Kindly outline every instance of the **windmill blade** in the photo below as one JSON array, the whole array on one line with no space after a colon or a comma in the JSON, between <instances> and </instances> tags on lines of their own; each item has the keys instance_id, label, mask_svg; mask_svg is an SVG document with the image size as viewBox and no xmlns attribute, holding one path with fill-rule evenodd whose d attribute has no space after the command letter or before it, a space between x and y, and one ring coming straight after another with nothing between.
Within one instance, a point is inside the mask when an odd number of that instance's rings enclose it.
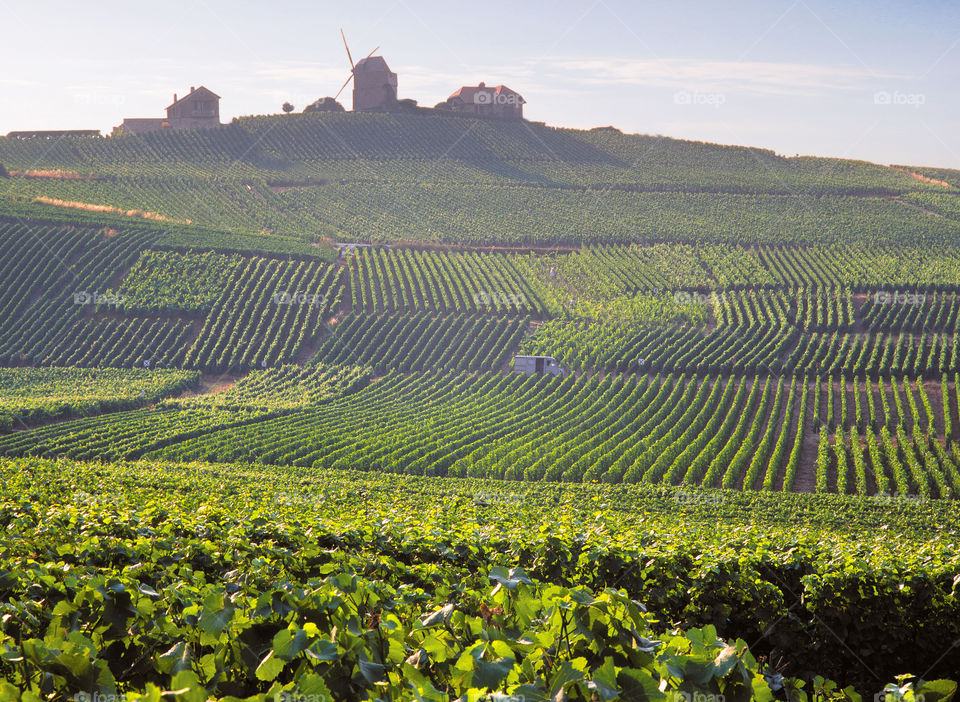
<instances>
[{"instance_id":1,"label":"windmill blade","mask_svg":"<svg viewBox=\"0 0 960 702\"><path fill-rule=\"evenodd\" d=\"M365 58L369 58L380 48L379 44L375 49L370 52Z\"/></svg>"},{"instance_id":2,"label":"windmill blade","mask_svg":"<svg viewBox=\"0 0 960 702\"><path fill-rule=\"evenodd\" d=\"M353 74L352 72L340 89L336 94L334 98L335 101L353 78Z\"/></svg>"},{"instance_id":3,"label":"windmill blade","mask_svg":"<svg viewBox=\"0 0 960 702\"><path fill-rule=\"evenodd\" d=\"M342 28L340 30L343 41L348 57L351 67L353 71L354 65L350 51L345 38L345 35Z\"/></svg>"}]
</instances>

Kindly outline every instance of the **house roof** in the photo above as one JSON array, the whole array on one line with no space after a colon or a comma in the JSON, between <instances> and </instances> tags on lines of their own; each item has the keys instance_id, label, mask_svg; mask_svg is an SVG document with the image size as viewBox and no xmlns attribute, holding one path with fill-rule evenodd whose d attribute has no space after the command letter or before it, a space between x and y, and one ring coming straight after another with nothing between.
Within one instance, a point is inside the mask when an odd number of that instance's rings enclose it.
<instances>
[{"instance_id":1,"label":"house roof","mask_svg":"<svg viewBox=\"0 0 960 702\"><path fill-rule=\"evenodd\" d=\"M466 102L474 102L475 95L480 92L488 93L492 93L498 96L516 96L521 104L527 102L517 92L504 85L490 86L481 83L477 86L463 86L450 95L448 99L459 98Z\"/></svg>"},{"instance_id":2,"label":"house roof","mask_svg":"<svg viewBox=\"0 0 960 702\"><path fill-rule=\"evenodd\" d=\"M169 109L189 99L197 96L202 93L220 100L222 98L203 86L201 86L193 90L167 107L166 109Z\"/></svg>"},{"instance_id":3,"label":"house roof","mask_svg":"<svg viewBox=\"0 0 960 702\"><path fill-rule=\"evenodd\" d=\"M169 120L167 118L124 118L123 124L130 125L139 126L158 125Z\"/></svg>"}]
</instances>

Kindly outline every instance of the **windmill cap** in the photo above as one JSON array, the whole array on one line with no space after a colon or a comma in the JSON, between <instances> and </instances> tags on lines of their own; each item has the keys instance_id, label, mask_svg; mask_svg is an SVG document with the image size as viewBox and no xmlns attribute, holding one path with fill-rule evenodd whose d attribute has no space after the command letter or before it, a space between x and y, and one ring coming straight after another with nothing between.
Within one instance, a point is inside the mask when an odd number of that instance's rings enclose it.
<instances>
[{"instance_id":1,"label":"windmill cap","mask_svg":"<svg viewBox=\"0 0 960 702\"><path fill-rule=\"evenodd\" d=\"M389 71L389 68L382 56L373 56L362 59L355 64L354 70L368 70L373 71L382 70Z\"/></svg>"}]
</instances>

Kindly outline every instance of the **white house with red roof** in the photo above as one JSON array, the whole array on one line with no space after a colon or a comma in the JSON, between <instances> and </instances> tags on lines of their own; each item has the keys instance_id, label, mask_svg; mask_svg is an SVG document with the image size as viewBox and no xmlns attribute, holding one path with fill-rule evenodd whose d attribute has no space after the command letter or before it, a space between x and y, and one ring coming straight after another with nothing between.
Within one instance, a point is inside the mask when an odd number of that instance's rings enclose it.
<instances>
[{"instance_id":1,"label":"white house with red roof","mask_svg":"<svg viewBox=\"0 0 960 702\"><path fill-rule=\"evenodd\" d=\"M509 120L522 120L525 101L520 94L505 85L487 86L482 82L475 86L463 86L449 97L446 102L452 111L462 113L493 117Z\"/></svg>"}]
</instances>

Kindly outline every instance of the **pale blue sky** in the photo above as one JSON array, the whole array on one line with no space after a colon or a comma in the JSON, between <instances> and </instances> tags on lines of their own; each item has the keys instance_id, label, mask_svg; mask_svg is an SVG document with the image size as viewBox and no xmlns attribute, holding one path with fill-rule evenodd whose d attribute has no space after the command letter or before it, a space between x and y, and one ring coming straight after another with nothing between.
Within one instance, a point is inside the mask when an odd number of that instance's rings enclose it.
<instances>
[{"instance_id":1,"label":"pale blue sky","mask_svg":"<svg viewBox=\"0 0 960 702\"><path fill-rule=\"evenodd\" d=\"M300 109L310 101L336 92L349 71L337 28L344 27L355 60L380 44L380 52L399 75L399 94L431 106L463 84L505 83L525 96L527 118L578 128L612 124L626 131L771 148L782 154L815 154L960 168L960 4L952 0L902 1L753 0L740 2L630 2L626 0L439 2L424 0L312 2L260 2L205 0L150 2L99 0L93 2L0 0L4 28L0 51L0 132L35 128L110 128L126 117L160 116L173 95L202 83L222 96L223 121L240 114L277 112L285 99ZM340 98L349 109L349 90Z\"/></svg>"}]
</instances>

